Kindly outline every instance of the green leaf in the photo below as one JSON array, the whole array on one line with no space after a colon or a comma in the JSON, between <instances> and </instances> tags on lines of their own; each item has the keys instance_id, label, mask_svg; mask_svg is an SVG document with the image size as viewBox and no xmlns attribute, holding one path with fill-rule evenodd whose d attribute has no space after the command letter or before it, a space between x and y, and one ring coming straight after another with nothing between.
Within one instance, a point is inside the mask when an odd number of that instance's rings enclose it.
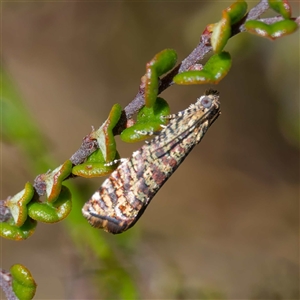
<instances>
[{"instance_id":1,"label":"green leaf","mask_svg":"<svg viewBox=\"0 0 300 300\"><path fill-rule=\"evenodd\" d=\"M102 151L99 149L98 149L92 153L87 159L86 162L92 163L95 162L100 163L100 162L104 164L106 162L103 155Z\"/></svg>"},{"instance_id":2,"label":"green leaf","mask_svg":"<svg viewBox=\"0 0 300 300\"><path fill-rule=\"evenodd\" d=\"M148 107L152 107L156 100L158 93L159 81L159 77L165 73L170 70L175 66L177 59L177 53L172 49L165 49L154 56L152 60L146 64L146 74L142 77L142 81L145 87L145 105Z\"/></svg>"},{"instance_id":3,"label":"green leaf","mask_svg":"<svg viewBox=\"0 0 300 300\"><path fill-rule=\"evenodd\" d=\"M155 102L154 106L149 108L145 106L140 110L137 116L137 123L143 124L142 123L146 124L149 122L156 122L160 124L166 124L166 121L164 117L165 116L169 115L170 111L170 109L168 103L162 98L158 97Z\"/></svg>"},{"instance_id":4,"label":"green leaf","mask_svg":"<svg viewBox=\"0 0 300 300\"><path fill-rule=\"evenodd\" d=\"M107 164L104 160L102 153L100 149L98 149L91 155L90 155L86 162L79 165L73 167L72 172L75 175L87 178L97 177L109 175L111 173L117 168L118 164L108 165ZM119 153L117 152L115 159L119 159L120 157Z\"/></svg>"},{"instance_id":5,"label":"green leaf","mask_svg":"<svg viewBox=\"0 0 300 300\"><path fill-rule=\"evenodd\" d=\"M288 19L291 17L291 13L292 13L290 4L289 3L287 0L268 0L270 7L275 11L283 16L283 18Z\"/></svg>"},{"instance_id":6,"label":"green leaf","mask_svg":"<svg viewBox=\"0 0 300 300\"><path fill-rule=\"evenodd\" d=\"M170 109L168 103L162 98L158 97L155 102L154 106L149 108L145 106L140 110L137 116L137 122L132 126L124 130L123 131L120 136L123 141L131 143L148 139L150 135L143 133L151 133L159 131L162 129L161 125L166 125L168 121L163 117L169 115Z\"/></svg>"},{"instance_id":7,"label":"green leaf","mask_svg":"<svg viewBox=\"0 0 300 300\"><path fill-rule=\"evenodd\" d=\"M243 0L238 0L227 8L225 10L228 14L230 18L231 22L231 26L232 25L236 23L242 19L245 15L247 11L247 3Z\"/></svg>"},{"instance_id":8,"label":"green leaf","mask_svg":"<svg viewBox=\"0 0 300 300\"><path fill-rule=\"evenodd\" d=\"M15 294L18 298L19 299L25 300L29 300L33 298L35 294L36 290L36 284L29 270L24 266L20 264L16 264L11 267L10 271L12 276L12 287Z\"/></svg>"},{"instance_id":9,"label":"green leaf","mask_svg":"<svg viewBox=\"0 0 300 300\"><path fill-rule=\"evenodd\" d=\"M52 172L39 175L39 176L46 184L46 191L47 201L50 202L54 202L59 196L61 192L62 184L63 181L71 174L72 168L72 161L68 160L54 170Z\"/></svg>"},{"instance_id":10,"label":"green leaf","mask_svg":"<svg viewBox=\"0 0 300 300\"><path fill-rule=\"evenodd\" d=\"M110 174L117 168L118 164L110 165L108 166L104 163L96 163L98 162L90 163L86 162L76 166L75 165L72 171L74 175L86 178L90 178L97 177L105 176Z\"/></svg>"},{"instance_id":11,"label":"green leaf","mask_svg":"<svg viewBox=\"0 0 300 300\"><path fill-rule=\"evenodd\" d=\"M215 53L220 53L224 48L228 41L231 36L231 26L241 20L244 16L247 11L247 3L243 0L238 0L230 6L222 11L222 17L220 21L214 24L209 24L207 27L207 31L212 32L211 37L211 44L213 49Z\"/></svg>"},{"instance_id":12,"label":"green leaf","mask_svg":"<svg viewBox=\"0 0 300 300\"><path fill-rule=\"evenodd\" d=\"M175 50L171 49L165 49L160 52L154 56L154 58L146 65L153 68L155 68L157 75L160 76L172 69L175 65L177 61L177 54Z\"/></svg>"},{"instance_id":13,"label":"green leaf","mask_svg":"<svg viewBox=\"0 0 300 300\"><path fill-rule=\"evenodd\" d=\"M260 21L254 20L250 20L245 23L245 29L249 32L256 35L274 40L285 35L287 35L297 30L298 26L297 23L291 20L283 20L270 25L264 23Z\"/></svg>"},{"instance_id":14,"label":"green leaf","mask_svg":"<svg viewBox=\"0 0 300 300\"><path fill-rule=\"evenodd\" d=\"M34 233L37 223L36 221L31 219L28 216L24 224L20 227L16 226L14 222L11 220L6 222L0 223L0 236L4 237L5 238L17 241L24 240L28 238Z\"/></svg>"},{"instance_id":15,"label":"green leaf","mask_svg":"<svg viewBox=\"0 0 300 300\"><path fill-rule=\"evenodd\" d=\"M231 66L231 58L229 52L221 52L223 53L213 55L207 62L204 66L202 70L199 71L195 70L187 71L176 75L172 80L177 84L187 85L194 84L204 84L209 83L216 84L225 77L229 70Z\"/></svg>"},{"instance_id":16,"label":"green leaf","mask_svg":"<svg viewBox=\"0 0 300 300\"><path fill-rule=\"evenodd\" d=\"M226 11L222 11L222 19L217 23L213 25L212 26L211 44L213 49L215 53L219 53L222 51L231 35L231 21L229 15Z\"/></svg>"},{"instance_id":17,"label":"green leaf","mask_svg":"<svg viewBox=\"0 0 300 300\"><path fill-rule=\"evenodd\" d=\"M98 130L94 131L90 134L90 137L97 140L99 148L102 152L105 162L110 162L114 160L115 159L117 150L116 149L116 144L115 139L113 133L113 128L115 127L119 120L121 116L122 110L121 106L119 104L115 104L112 108L106 121L102 124Z\"/></svg>"},{"instance_id":18,"label":"green leaf","mask_svg":"<svg viewBox=\"0 0 300 300\"><path fill-rule=\"evenodd\" d=\"M25 189L15 195L7 200L6 199L5 206L9 208L15 223L15 226L20 227L24 224L27 218L27 205L32 199L34 195L34 189L31 183L28 181L25 185Z\"/></svg>"},{"instance_id":19,"label":"green leaf","mask_svg":"<svg viewBox=\"0 0 300 300\"><path fill-rule=\"evenodd\" d=\"M54 223L58 222L62 220L68 216L72 208L72 196L68 188L64 186L62 186L60 194L58 198L54 203L46 202L33 201L28 204L28 215L33 219L41 222L48 223Z\"/></svg>"}]
</instances>

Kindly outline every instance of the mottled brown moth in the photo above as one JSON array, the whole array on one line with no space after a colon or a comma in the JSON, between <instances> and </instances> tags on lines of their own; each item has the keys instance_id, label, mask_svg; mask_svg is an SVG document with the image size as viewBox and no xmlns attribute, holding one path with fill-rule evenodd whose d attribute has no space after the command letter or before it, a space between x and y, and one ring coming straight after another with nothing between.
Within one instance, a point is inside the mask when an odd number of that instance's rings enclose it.
<instances>
[{"instance_id":1,"label":"mottled brown moth","mask_svg":"<svg viewBox=\"0 0 300 300\"><path fill-rule=\"evenodd\" d=\"M124 232L135 224L141 216L152 199L158 191L188 155L195 145L199 143L211 124L216 120L220 113L220 105L218 93L209 89L206 94L197 99L196 103L191 105L186 109L176 114L168 116L169 122L155 137L133 153L129 159L123 159L119 166L85 204L82 210L83 214L92 226L103 229L108 232L115 234Z\"/></svg>"}]
</instances>

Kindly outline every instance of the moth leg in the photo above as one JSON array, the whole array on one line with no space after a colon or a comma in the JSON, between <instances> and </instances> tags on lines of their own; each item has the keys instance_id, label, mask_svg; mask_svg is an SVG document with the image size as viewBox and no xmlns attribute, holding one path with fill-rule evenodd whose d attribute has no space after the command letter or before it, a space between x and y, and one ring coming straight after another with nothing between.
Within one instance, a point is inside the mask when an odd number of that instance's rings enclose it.
<instances>
[{"instance_id":1,"label":"moth leg","mask_svg":"<svg viewBox=\"0 0 300 300\"><path fill-rule=\"evenodd\" d=\"M169 114L171 115L161 116L161 119L165 119L170 120L175 118L177 116L174 114Z\"/></svg>"}]
</instances>

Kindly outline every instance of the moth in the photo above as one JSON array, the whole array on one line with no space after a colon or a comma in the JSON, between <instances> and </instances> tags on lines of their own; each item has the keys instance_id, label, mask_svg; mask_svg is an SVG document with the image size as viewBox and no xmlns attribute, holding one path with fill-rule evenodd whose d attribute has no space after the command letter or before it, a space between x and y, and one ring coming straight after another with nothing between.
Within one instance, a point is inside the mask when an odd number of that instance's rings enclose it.
<instances>
[{"instance_id":1,"label":"moth","mask_svg":"<svg viewBox=\"0 0 300 300\"><path fill-rule=\"evenodd\" d=\"M85 204L82 210L84 216L92 226L103 229L108 232L115 234L121 233L132 227L139 219L155 195L183 161L194 147L200 142L208 129L218 117L220 114L220 105L218 92L209 89L204 95L197 99L196 103L191 105L186 109L178 113L167 116L169 123L151 140L146 143L136 151L132 155L129 159L123 159L121 164L117 168L103 183L102 185Z\"/></svg>"}]
</instances>

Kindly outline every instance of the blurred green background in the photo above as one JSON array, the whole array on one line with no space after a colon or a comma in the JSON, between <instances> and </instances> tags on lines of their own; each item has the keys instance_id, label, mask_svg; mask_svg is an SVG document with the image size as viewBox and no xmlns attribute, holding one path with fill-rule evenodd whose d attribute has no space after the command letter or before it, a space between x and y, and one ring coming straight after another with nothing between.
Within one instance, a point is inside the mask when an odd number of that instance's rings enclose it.
<instances>
[{"instance_id":1,"label":"blurred green background","mask_svg":"<svg viewBox=\"0 0 300 300\"><path fill-rule=\"evenodd\" d=\"M28 267L39 285L35 299L253 299L299 299L299 53L299 31L274 42L244 33L233 38L225 49L232 54L233 66L227 76L216 88L221 93L222 115L209 131L204 139L156 196L140 221L126 233L116 236L91 228L81 215L80 208L104 179L77 179L72 181L74 188L74 208L71 216L61 223L53 225L39 224L34 235L26 241L16 242L1 239L1 266L8 270L13 263L21 263ZM28 180L32 182L37 174L54 168L70 157L78 148L83 137L90 132L92 126L100 126L114 103L120 103L123 107L131 101L137 92L147 61L164 48L174 48L178 53L179 60L185 58L197 44L206 25L218 21L224 8L232 3L227 1L205 2L143 2L2 2L2 48L3 86L1 164L1 199L19 192ZM174 86L162 94L174 113L185 108L211 86ZM117 138L119 151L124 158L142 144L126 145ZM293 15L297 17L300 13L299 3L293 2ZM14 136L14 125L21 127L24 133Z\"/></svg>"}]
</instances>

